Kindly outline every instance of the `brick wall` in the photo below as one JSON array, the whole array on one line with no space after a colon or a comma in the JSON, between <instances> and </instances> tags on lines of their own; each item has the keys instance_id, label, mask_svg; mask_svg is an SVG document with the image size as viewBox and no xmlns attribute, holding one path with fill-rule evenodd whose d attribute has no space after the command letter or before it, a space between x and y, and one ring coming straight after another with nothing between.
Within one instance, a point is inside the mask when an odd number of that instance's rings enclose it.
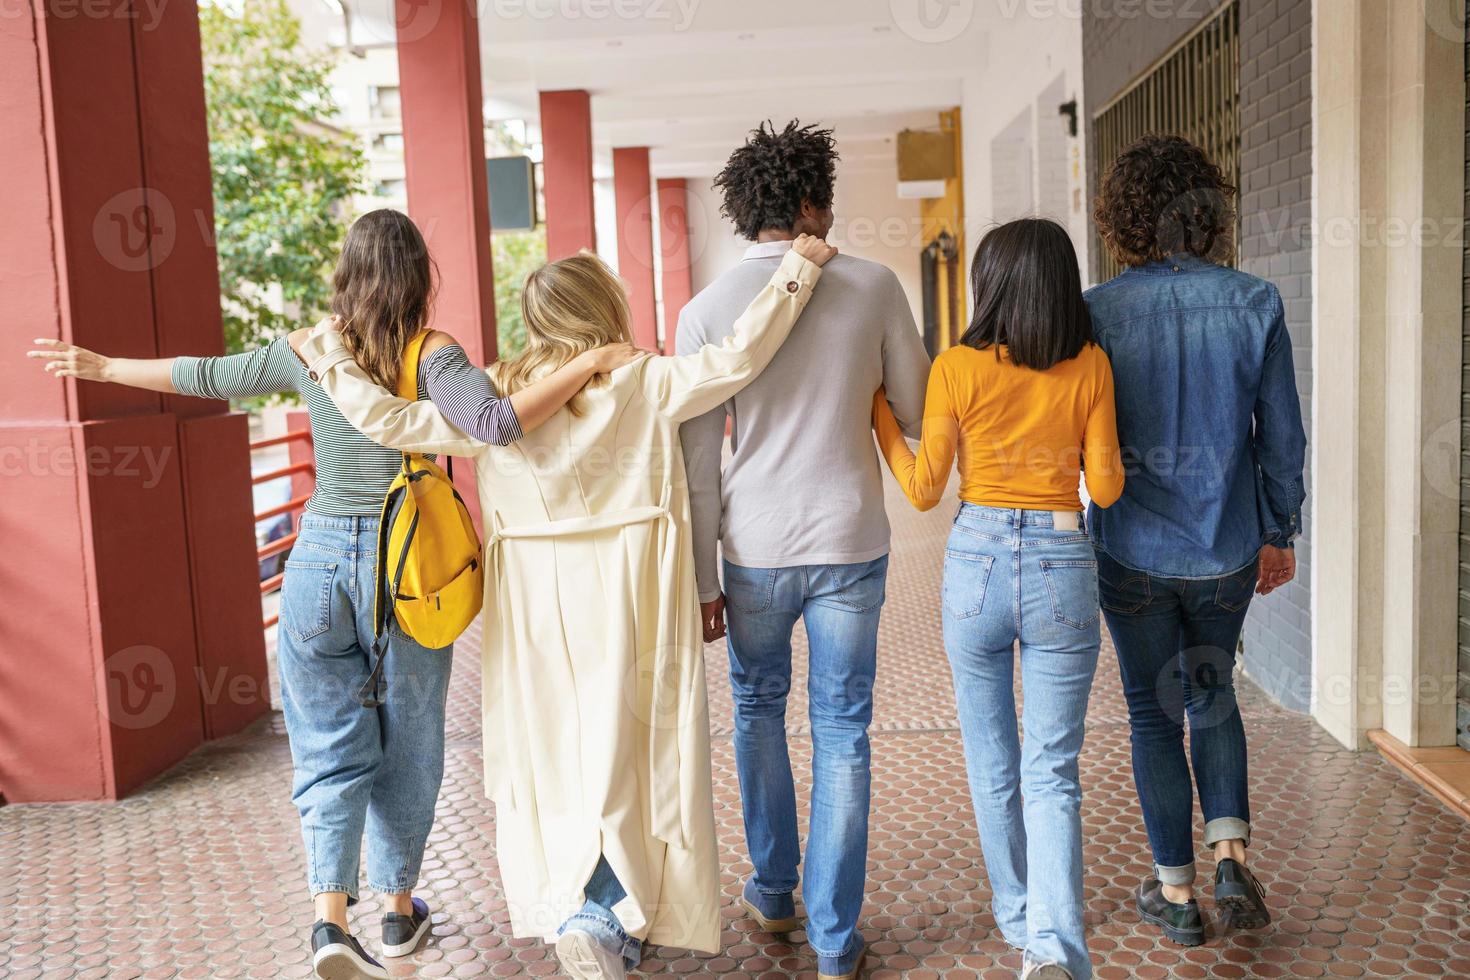
<instances>
[{"instance_id":1,"label":"brick wall","mask_svg":"<svg viewBox=\"0 0 1470 980\"><path fill-rule=\"evenodd\" d=\"M1310 433L1312 338L1310 223L1311 213L1311 0L1240 0L1241 172L1241 269L1273 281L1282 293L1296 360L1298 386ZM1107 162L1095 160L1090 124L1096 113L1222 4L1213 0L1178 0L1140 5L1134 0L1103 0L1082 5L1086 118L1089 124L1089 172L1098 176ZM1310 537L1312 502L1304 510L1305 533L1297 548L1300 572L1297 581L1253 607L1244 632L1245 670L1283 705L1298 711L1308 710L1311 672Z\"/></svg>"},{"instance_id":2,"label":"brick wall","mask_svg":"<svg viewBox=\"0 0 1470 980\"><path fill-rule=\"evenodd\" d=\"M1272 281L1282 294L1294 350L1298 386L1307 427L1311 431L1312 350L1311 257L1310 253L1312 125L1311 0L1241 0L1240 22L1241 150L1241 269ZM1245 628L1244 649L1246 671L1284 705L1298 711L1308 711L1311 670L1310 540L1313 503L1309 498L1303 515L1305 532L1297 547L1299 578L1264 601L1255 602ZM1309 445L1307 486L1311 487Z\"/></svg>"}]
</instances>

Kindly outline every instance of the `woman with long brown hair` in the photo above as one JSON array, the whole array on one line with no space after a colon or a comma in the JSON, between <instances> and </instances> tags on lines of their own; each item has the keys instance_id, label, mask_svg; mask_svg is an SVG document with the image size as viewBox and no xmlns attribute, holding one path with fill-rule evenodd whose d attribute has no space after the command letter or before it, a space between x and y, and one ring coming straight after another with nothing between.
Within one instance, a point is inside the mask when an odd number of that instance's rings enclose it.
<instances>
[{"instance_id":1,"label":"woman with long brown hair","mask_svg":"<svg viewBox=\"0 0 1470 980\"><path fill-rule=\"evenodd\" d=\"M539 430L512 446L495 447L469 437L486 434L475 413L486 389L428 405L398 399L357 365L330 324L313 332L300 350L347 419L378 441L411 452L445 451L474 456L487 531L484 645L484 751L487 791L496 804L497 853L514 934L553 941L565 971L579 978L622 978L647 942L715 952L719 945L719 867L715 844L701 622L690 540L690 509L678 425L723 403L760 373L791 332L834 248L804 235L747 309L724 344L679 357L645 357L593 383ZM494 385L511 398L591 349L630 338L630 317L623 283L595 256L586 253L546 265L527 280L522 303L529 341L527 353L493 368Z\"/></svg>"},{"instance_id":2,"label":"woman with long brown hair","mask_svg":"<svg viewBox=\"0 0 1470 980\"><path fill-rule=\"evenodd\" d=\"M378 522L385 494L403 462L399 452L374 443L351 426L293 352L287 337L256 350L225 357L117 359L57 341L39 340L32 352L53 375L211 398L241 398L298 391L308 404L317 480L285 568L278 648L283 710L294 763L293 799L299 809L317 919L311 933L316 974L329 980L389 976L349 932L346 909L357 900L362 838L368 833L368 883L384 899L383 952L391 957L412 952L429 928L429 908L413 895L442 777L445 709L453 648L426 650L390 623L384 667L391 694L376 709L365 709L354 696L371 672ZM405 350L430 322L434 293L434 266L422 236L405 214L380 209L358 218L349 231L335 271L332 307L348 357L372 380L395 390ZM626 344L589 348L506 399L490 395L479 404L488 438L503 445L538 427L595 376L629 361L633 348ZM454 340L436 331L424 345L418 380L420 397L436 395L437 378L477 373Z\"/></svg>"}]
</instances>

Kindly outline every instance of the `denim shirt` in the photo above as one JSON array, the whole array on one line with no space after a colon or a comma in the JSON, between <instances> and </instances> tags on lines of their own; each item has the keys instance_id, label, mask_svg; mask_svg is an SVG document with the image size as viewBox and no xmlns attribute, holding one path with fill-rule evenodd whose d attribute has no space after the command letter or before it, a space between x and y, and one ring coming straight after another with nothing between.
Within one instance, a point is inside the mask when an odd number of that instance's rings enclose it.
<instances>
[{"instance_id":1,"label":"denim shirt","mask_svg":"<svg viewBox=\"0 0 1470 980\"><path fill-rule=\"evenodd\" d=\"M1108 509L1090 507L1089 522L1096 546L1122 565L1163 577L1195 579L1216 577L1249 565L1264 543L1286 546L1301 532L1306 438L1281 296L1271 283L1188 254L1130 269L1085 293L1097 340L1111 360L1115 380L1118 432L1127 477L1121 499Z\"/></svg>"}]
</instances>

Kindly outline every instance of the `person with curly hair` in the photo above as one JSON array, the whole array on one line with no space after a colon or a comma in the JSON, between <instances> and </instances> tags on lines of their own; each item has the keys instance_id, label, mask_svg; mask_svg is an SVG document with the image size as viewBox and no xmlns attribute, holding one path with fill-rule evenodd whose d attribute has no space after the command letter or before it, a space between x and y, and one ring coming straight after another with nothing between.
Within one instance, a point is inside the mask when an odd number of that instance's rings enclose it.
<instances>
[{"instance_id":1,"label":"person with curly hair","mask_svg":"<svg viewBox=\"0 0 1470 980\"><path fill-rule=\"evenodd\" d=\"M1111 361L1116 387L1117 428L1127 471L1123 496L1106 511L1093 506L1087 518L1098 556L1101 604L1115 646L1130 716L1133 772L1156 869L1135 895L1139 914L1177 944L1200 945L1206 933L1194 892L1193 779L1205 820L1204 841L1216 858L1214 901L1229 928L1261 929L1271 921L1263 890L1245 862L1251 831L1245 734L1233 686L1235 653L1253 593L1266 595L1290 582L1297 570L1292 541L1301 533L1306 439L1282 297L1271 283L1228 267L1234 251L1235 189L1205 152L1179 136L1148 136L1127 148L1105 174L1094 213L1103 242L1126 271L1086 293L1097 340Z\"/></svg>"},{"instance_id":2,"label":"person with curly hair","mask_svg":"<svg viewBox=\"0 0 1470 980\"><path fill-rule=\"evenodd\" d=\"M855 977L866 950L857 925L864 894L870 788L869 726L872 716L879 616L884 599L889 537L880 469L869 423L873 393L883 384L901 427L918 437L930 364L906 297L893 271L843 253L823 269L828 282L807 308L802 325L756 381L714 411L682 425L681 439L689 480L696 573L707 642L727 634L735 714L735 749L748 845L754 872L744 886L742 906L763 931L785 933L801 928L793 897L800 860L796 795L785 735L785 713L792 672L792 630L804 619L809 645L808 693L813 745L813 783L807 852L802 881L807 933L822 977ZM762 124L732 156L714 184L723 194L723 213L751 244L742 260L685 305L675 347L682 354L728 337L735 319L803 233L825 238L832 227L837 148L831 130L793 122L781 129ZM728 419L732 452L722 471L722 451ZM723 589L717 550L724 544Z\"/></svg>"}]
</instances>

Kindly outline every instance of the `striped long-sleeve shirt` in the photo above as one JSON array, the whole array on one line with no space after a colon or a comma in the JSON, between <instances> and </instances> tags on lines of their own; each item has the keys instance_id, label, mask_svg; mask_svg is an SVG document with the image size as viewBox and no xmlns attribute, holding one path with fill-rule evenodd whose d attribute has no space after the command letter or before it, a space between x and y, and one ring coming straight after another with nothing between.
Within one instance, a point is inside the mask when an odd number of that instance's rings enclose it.
<instances>
[{"instance_id":1,"label":"striped long-sleeve shirt","mask_svg":"<svg viewBox=\"0 0 1470 980\"><path fill-rule=\"evenodd\" d=\"M284 337L258 350L221 357L176 357L172 370L173 386L182 394L219 399L246 398L284 392L299 392L305 398L310 418L316 467L316 487L306 508L313 513L335 516L378 515L388 488L402 464L402 454L372 442L348 423L327 394L315 383ZM450 421L467 433L491 444L505 445L521 437L521 429L510 400L497 397L484 372L471 364L460 346L451 344L437 350L419 364L418 397L430 397Z\"/></svg>"}]
</instances>

